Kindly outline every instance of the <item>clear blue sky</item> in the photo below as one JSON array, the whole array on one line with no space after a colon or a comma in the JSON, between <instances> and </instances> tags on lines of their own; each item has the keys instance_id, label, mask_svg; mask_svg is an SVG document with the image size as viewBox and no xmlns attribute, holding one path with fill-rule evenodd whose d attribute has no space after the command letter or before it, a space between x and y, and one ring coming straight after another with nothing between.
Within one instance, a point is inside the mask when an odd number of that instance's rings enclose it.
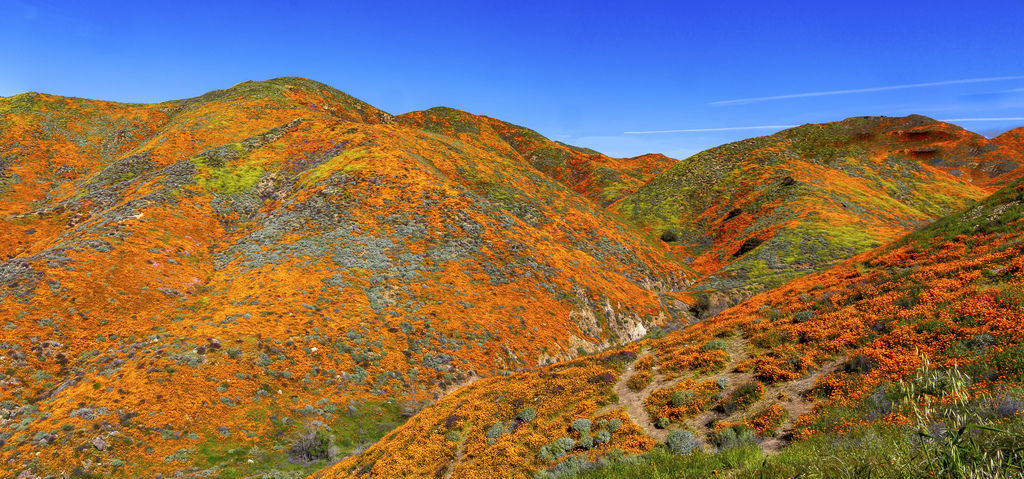
<instances>
[{"instance_id":1,"label":"clear blue sky","mask_svg":"<svg viewBox=\"0 0 1024 479\"><path fill-rule=\"evenodd\" d=\"M213 1L147 2L0 0L0 97L28 91L122 101L147 102L189 97L249 80L295 75L322 81L395 114L443 104L521 124L553 138L621 156L660 151L678 158L732 140L771 133L779 128L638 134L625 132L783 125L831 121L851 116L923 114L940 119L1024 118L1024 1L925 1L601 2L525 2L249 1L231 5ZM1015 78L738 102L729 100L994 78ZM1024 124L1024 120L957 120L960 125L985 134Z\"/></svg>"}]
</instances>

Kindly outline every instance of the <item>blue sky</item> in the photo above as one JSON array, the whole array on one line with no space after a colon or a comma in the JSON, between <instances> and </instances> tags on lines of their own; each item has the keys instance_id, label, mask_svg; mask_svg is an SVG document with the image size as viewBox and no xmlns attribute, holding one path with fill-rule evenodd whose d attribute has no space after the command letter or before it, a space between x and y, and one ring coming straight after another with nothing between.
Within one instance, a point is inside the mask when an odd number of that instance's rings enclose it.
<instances>
[{"instance_id":1,"label":"blue sky","mask_svg":"<svg viewBox=\"0 0 1024 479\"><path fill-rule=\"evenodd\" d=\"M320 80L395 114L445 105L527 126L547 136L619 156L661 152L680 158L718 144L777 131L781 126L838 120L849 116L923 114L989 134L1024 123L1024 1L934 1L587 2L369 2L250 1L242 3L196 2L85 2L0 0L0 97L26 91L122 101L147 102L189 97L249 80L292 75ZM626 132L705 130L641 134Z\"/></svg>"}]
</instances>

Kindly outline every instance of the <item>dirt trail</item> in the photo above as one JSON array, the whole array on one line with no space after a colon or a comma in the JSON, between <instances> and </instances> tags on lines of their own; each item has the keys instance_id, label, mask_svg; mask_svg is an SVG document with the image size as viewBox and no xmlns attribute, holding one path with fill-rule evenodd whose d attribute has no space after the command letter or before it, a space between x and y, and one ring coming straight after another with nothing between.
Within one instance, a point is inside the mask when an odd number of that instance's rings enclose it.
<instances>
[{"instance_id":1,"label":"dirt trail","mask_svg":"<svg viewBox=\"0 0 1024 479\"><path fill-rule=\"evenodd\" d=\"M752 379L753 374L749 372L740 372L736 370L737 366L748 359L748 354L746 350L746 341L740 337L728 344L727 351L730 355L730 360L721 374L706 376L717 379L725 377L728 381L726 388L721 392L725 395L730 394L741 385ZM698 438L710 438L710 431L707 426L713 419L725 417L724 415L713 410L709 409L686 421L686 424L696 432Z\"/></svg>"},{"instance_id":2,"label":"dirt trail","mask_svg":"<svg viewBox=\"0 0 1024 479\"><path fill-rule=\"evenodd\" d=\"M462 460L464 456L464 447L467 435L465 430L461 431L461 432L459 441L453 458L446 466L446 470L443 479L451 479L455 468Z\"/></svg>"},{"instance_id":3,"label":"dirt trail","mask_svg":"<svg viewBox=\"0 0 1024 479\"><path fill-rule=\"evenodd\" d=\"M813 403L807 400L806 395L813 386L816 380L835 371L845 358L840 357L824 364L813 373L803 378L785 383L766 391L765 398L754 407L759 407L767 403L781 393L785 394L786 400L780 404L787 412L787 418L773 437L769 438L762 442L761 446L766 452L773 453L778 452L788 441L797 419L813 410Z\"/></svg>"},{"instance_id":4,"label":"dirt trail","mask_svg":"<svg viewBox=\"0 0 1024 479\"><path fill-rule=\"evenodd\" d=\"M814 372L800 379L768 387L762 399L750 407L729 415L711 409L703 412L685 422L687 426L696 432L697 437L707 440L711 432L707 425L716 420L738 421L751 412L778 402L787 412L787 418L773 437L766 439L761 445L766 452L774 453L786 444L796 422L800 417L811 411L813 403L806 398L806 394L820 377L834 372L844 359L838 358L824 364ZM619 403L604 407L603 412L620 406L630 419L655 441L663 442L670 431L656 428L643 405L654 390L673 387L689 375L684 374L666 381L663 375L657 373L657 366L652 371L652 382L640 391L633 391L628 386L628 382L636 372L635 366L644 358L652 353L645 348L626 368L614 386ZM696 377L697 380L726 378L728 382L722 393L729 394L753 378L752 372L740 372L735 369L749 357L746 348L746 341L738 336L730 341L726 349L730 358L722 373ZM785 395L785 400L777 401L780 393Z\"/></svg>"},{"instance_id":5,"label":"dirt trail","mask_svg":"<svg viewBox=\"0 0 1024 479\"><path fill-rule=\"evenodd\" d=\"M658 441L664 441L667 436L667 430L657 429L644 408L644 403L652 391L659 386L658 381L653 380L642 391L634 391L628 387L628 381L635 373L635 367L638 362L652 353L645 349L637 357L633 362L629 364L615 385L614 390L618 398L618 406L622 407L630 419L648 435Z\"/></svg>"},{"instance_id":6,"label":"dirt trail","mask_svg":"<svg viewBox=\"0 0 1024 479\"><path fill-rule=\"evenodd\" d=\"M670 380L664 380L664 376L657 373L657 365L652 371L652 380L646 387L639 391L634 391L628 387L628 381L636 373L635 365L645 357L652 353L645 349L637 357L624 371L615 385L614 390L619 399L618 406L623 408L629 418L649 436L658 441L663 441L667 438L668 430L656 428L643 405L654 390L672 387L688 376L681 375ZM747 359L744 341L741 337L729 343L726 350L729 354L730 359L725 368L726 372L717 376L730 377L730 389L750 378L750 374L734 372L737 365ZM693 426L697 432L707 434L705 428Z\"/></svg>"}]
</instances>

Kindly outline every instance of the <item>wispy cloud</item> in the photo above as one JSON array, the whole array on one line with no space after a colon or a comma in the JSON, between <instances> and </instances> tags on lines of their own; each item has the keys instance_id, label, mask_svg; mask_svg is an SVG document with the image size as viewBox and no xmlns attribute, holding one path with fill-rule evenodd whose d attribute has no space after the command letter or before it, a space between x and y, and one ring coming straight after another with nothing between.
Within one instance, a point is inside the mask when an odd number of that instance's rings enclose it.
<instances>
[{"instance_id":1,"label":"wispy cloud","mask_svg":"<svg viewBox=\"0 0 1024 479\"><path fill-rule=\"evenodd\" d=\"M1024 121L1024 117L982 117L980 118L958 118L946 119L938 120L945 122L977 122L1000 121Z\"/></svg>"},{"instance_id":2,"label":"wispy cloud","mask_svg":"<svg viewBox=\"0 0 1024 479\"><path fill-rule=\"evenodd\" d=\"M727 131L750 130L777 129L782 129L795 127L800 125L759 125L757 126L723 127L717 128L705 128L683 129L664 130L642 131L628 131L623 134L637 135L648 134L670 133L689 132L714 132Z\"/></svg>"},{"instance_id":3,"label":"wispy cloud","mask_svg":"<svg viewBox=\"0 0 1024 479\"><path fill-rule=\"evenodd\" d=\"M778 100L813 97L877 92L895 90L931 87L962 84L993 82L1024 79L1024 76L1004 76L1000 77L991 77L964 79L922 83L895 85L877 87L854 89L811 92L772 96L736 99L711 102L710 105L736 105Z\"/></svg>"}]
</instances>

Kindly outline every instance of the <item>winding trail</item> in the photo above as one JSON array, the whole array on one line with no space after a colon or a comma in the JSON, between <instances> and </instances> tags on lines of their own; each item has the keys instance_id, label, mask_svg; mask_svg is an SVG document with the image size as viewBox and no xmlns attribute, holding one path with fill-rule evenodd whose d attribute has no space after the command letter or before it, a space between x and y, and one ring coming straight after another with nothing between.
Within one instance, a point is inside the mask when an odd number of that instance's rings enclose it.
<instances>
[{"instance_id":1,"label":"winding trail","mask_svg":"<svg viewBox=\"0 0 1024 479\"><path fill-rule=\"evenodd\" d=\"M666 430L656 428L645 409L644 404L650 393L659 386L658 381L653 380L642 391L634 391L628 387L628 381L636 372L635 367L638 362L652 353L645 349L637 357L625 370L613 388L618 398L618 406L622 407L629 418L649 436L658 441L664 441L668 435Z\"/></svg>"},{"instance_id":2,"label":"winding trail","mask_svg":"<svg viewBox=\"0 0 1024 479\"><path fill-rule=\"evenodd\" d=\"M445 473L442 479L451 479L455 468L462 460L464 456L464 448L467 435L465 429L460 432L460 437L454 456L451 461L448 462L445 467Z\"/></svg>"},{"instance_id":3,"label":"winding trail","mask_svg":"<svg viewBox=\"0 0 1024 479\"><path fill-rule=\"evenodd\" d=\"M788 412L787 417L774 436L763 441L761 445L762 449L770 453L776 453L789 441L796 422L800 417L810 412L813 408L813 402L809 401L806 396L818 378L833 373L845 359L841 357L824 364L812 373L800 379L784 383L767 391L764 399L752 407L756 408L765 405L774 397L781 393L785 393L786 397L785 401L779 404Z\"/></svg>"},{"instance_id":4,"label":"winding trail","mask_svg":"<svg viewBox=\"0 0 1024 479\"><path fill-rule=\"evenodd\" d=\"M707 440L711 432L709 424L722 420L739 421L747 414L776 402L786 410L787 418L772 437L766 438L760 446L768 453L776 453L788 442L797 420L812 410L814 404L806 396L818 378L834 372L843 361L841 356L824 364L813 372L799 379L766 387L764 395L758 402L743 410L728 414L709 409L685 421L685 425L696 432L698 437ZM636 364L653 353L645 347L625 369L613 387L619 401L601 409L603 413L620 407L631 420L649 436L659 442L664 442L670 430L657 428L647 413L644 404L652 392L659 389L673 387L688 376L684 374L666 381L663 375L657 373L657 365L652 370L652 381L640 391L634 391L628 387L628 382L636 372ZM753 379L753 373L737 371L737 367L749 358L746 348L746 341L739 336L729 342L726 349L730 358L722 373L693 377L698 380L727 378L728 384L721 394L730 394L743 384ZM784 394L785 400L776 399Z\"/></svg>"}]
</instances>

